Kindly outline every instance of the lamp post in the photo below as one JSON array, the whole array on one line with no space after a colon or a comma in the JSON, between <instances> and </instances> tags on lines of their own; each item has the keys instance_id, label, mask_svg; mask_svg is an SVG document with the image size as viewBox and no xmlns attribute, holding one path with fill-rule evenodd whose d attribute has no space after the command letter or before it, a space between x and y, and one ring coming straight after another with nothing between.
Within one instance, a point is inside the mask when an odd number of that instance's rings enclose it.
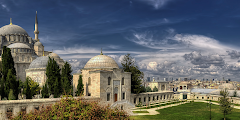
<instances>
[{"instance_id":1,"label":"lamp post","mask_svg":"<svg viewBox=\"0 0 240 120\"><path fill-rule=\"evenodd\" d=\"M211 120L211 103L212 105L211 101L211 99L209 103L210 105L210 120Z\"/></svg>"}]
</instances>

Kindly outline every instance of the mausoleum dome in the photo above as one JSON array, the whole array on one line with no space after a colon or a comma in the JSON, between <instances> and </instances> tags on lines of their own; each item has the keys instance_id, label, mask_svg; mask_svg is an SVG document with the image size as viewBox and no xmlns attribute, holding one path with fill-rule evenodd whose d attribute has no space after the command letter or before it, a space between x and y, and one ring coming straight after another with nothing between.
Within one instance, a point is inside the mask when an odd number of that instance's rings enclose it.
<instances>
[{"instance_id":1,"label":"mausoleum dome","mask_svg":"<svg viewBox=\"0 0 240 120\"><path fill-rule=\"evenodd\" d=\"M34 46L43 46L41 42L40 43L39 41L35 43Z\"/></svg>"},{"instance_id":2,"label":"mausoleum dome","mask_svg":"<svg viewBox=\"0 0 240 120\"><path fill-rule=\"evenodd\" d=\"M86 64L84 68L84 69L95 68L119 68L118 64L110 57L106 55L103 55L101 52L101 54L94 57L89 60Z\"/></svg>"},{"instance_id":3,"label":"mausoleum dome","mask_svg":"<svg viewBox=\"0 0 240 120\"><path fill-rule=\"evenodd\" d=\"M32 61L29 67L29 69L34 68L46 68L47 64L48 64L48 60L49 60L48 56L40 56L42 57L37 57L36 59Z\"/></svg>"},{"instance_id":4,"label":"mausoleum dome","mask_svg":"<svg viewBox=\"0 0 240 120\"><path fill-rule=\"evenodd\" d=\"M17 25L12 25L14 24L10 25L6 25L0 28L0 36L1 34L4 35L8 35L15 34L20 35L18 34L22 35L23 35L23 34L28 36L28 33L21 27Z\"/></svg>"},{"instance_id":5,"label":"mausoleum dome","mask_svg":"<svg viewBox=\"0 0 240 120\"><path fill-rule=\"evenodd\" d=\"M234 90L235 87L230 83L225 83L221 85L220 85L218 89L223 89Z\"/></svg>"}]
</instances>

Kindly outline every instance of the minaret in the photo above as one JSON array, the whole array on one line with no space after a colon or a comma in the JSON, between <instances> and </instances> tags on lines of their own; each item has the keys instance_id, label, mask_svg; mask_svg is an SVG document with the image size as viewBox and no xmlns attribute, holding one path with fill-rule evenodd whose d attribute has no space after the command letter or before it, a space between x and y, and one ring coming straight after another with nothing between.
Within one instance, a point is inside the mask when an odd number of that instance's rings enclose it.
<instances>
[{"instance_id":1,"label":"minaret","mask_svg":"<svg viewBox=\"0 0 240 120\"><path fill-rule=\"evenodd\" d=\"M39 41L38 36L39 33L38 28L38 24L37 15L37 11L36 11L35 24L35 31L34 32L35 36L35 40Z\"/></svg>"},{"instance_id":2,"label":"minaret","mask_svg":"<svg viewBox=\"0 0 240 120\"><path fill-rule=\"evenodd\" d=\"M12 18L10 18L10 25L12 25Z\"/></svg>"}]
</instances>

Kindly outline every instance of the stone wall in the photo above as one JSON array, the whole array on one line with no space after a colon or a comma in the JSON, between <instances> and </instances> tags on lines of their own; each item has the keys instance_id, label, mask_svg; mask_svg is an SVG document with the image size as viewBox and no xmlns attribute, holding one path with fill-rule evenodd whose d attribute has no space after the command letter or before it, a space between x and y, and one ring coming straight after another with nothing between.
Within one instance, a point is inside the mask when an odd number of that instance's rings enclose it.
<instances>
[{"instance_id":1,"label":"stone wall","mask_svg":"<svg viewBox=\"0 0 240 120\"><path fill-rule=\"evenodd\" d=\"M136 105L138 105L141 101L142 105L145 105L155 103L157 103L163 101L170 100L174 99L174 93L170 91L166 91L164 92L153 92L141 93L137 95L138 94L132 94L131 96L131 100L130 102Z\"/></svg>"},{"instance_id":2,"label":"stone wall","mask_svg":"<svg viewBox=\"0 0 240 120\"><path fill-rule=\"evenodd\" d=\"M9 112L14 116L16 116L18 112L22 111L26 111L28 114L31 110L32 111L35 109L41 109L41 107L43 104L45 108L47 106L53 104L61 100L61 98L46 98L44 99L34 99L16 100L8 100L0 101L0 120L7 120L7 116L6 112L8 111ZM80 98L84 98L84 101L96 101L100 100L99 98L95 97L94 97L85 96ZM74 97L75 99L81 97Z\"/></svg>"}]
</instances>

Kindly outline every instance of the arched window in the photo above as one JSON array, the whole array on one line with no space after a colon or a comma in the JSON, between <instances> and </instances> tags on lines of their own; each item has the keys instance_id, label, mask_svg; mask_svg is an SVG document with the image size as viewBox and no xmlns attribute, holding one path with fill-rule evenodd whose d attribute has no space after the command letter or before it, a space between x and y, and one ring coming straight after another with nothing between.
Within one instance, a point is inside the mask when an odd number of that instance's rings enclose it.
<instances>
[{"instance_id":1,"label":"arched window","mask_svg":"<svg viewBox=\"0 0 240 120\"><path fill-rule=\"evenodd\" d=\"M26 56L22 55L22 61L24 61L25 57Z\"/></svg>"},{"instance_id":2,"label":"arched window","mask_svg":"<svg viewBox=\"0 0 240 120\"><path fill-rule=\"evenodd\" d=\"M112 84L111 83L111 77L108 77L108 85Z\"/></svg>"},{"instance_id":3,"label":"arched window","mask_svg":"<svg viewBox=\"0 0 240 120\"><path fill-rule=\"evenodd\" d=\"M27 59L28 61L29 62L30 62L30 58L29 55Z\"/></svg>"},{"instance_id":4,"label":"arched window","mask_svg":"<svg viewBox=\"0 0 240 120\"><path fill-rule=\"evenodd\" d=\"M17 55L16 57L16 61L19 61L19 57Z\"/></svg>"},{"instance_id":5,"label":"arched window","mask_svg":"<svg viewBox=\"0 0 240 120\"><path fill-rule=\"evenodd\" d=\"M122 79L122 85L124 85L124 76Z\"/></svg>"},{"instance_id":6,"label":"arched window","mask_svg":"<svg viewBox=\"0 0 240 120\"><path fill-rule=\"evenodd\" d=\"M91 78L89 76L88 81L88 85L91 85Z\"/></svg>"}]
</instances>

